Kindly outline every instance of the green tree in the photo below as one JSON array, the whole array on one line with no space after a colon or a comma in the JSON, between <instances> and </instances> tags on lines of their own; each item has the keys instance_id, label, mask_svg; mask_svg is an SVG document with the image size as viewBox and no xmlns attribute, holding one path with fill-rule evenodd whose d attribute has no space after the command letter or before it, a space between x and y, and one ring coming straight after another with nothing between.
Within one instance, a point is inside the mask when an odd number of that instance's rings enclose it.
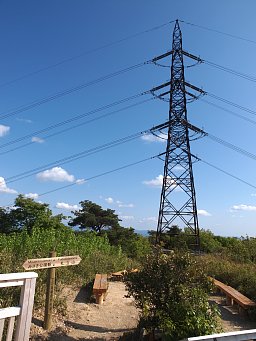
<instances>
[{"instance_id":1,"label":"green tree","mask_svg":"<svg viewBox=\"0 0 256 341\"><path fill-rule=\"evenodd\" d=\"M0 222L1 232L7 233L10 232L21 231L25 229L30 232L34 227L47 228L51 227L56 228L65 227L61 222L63 215L59 215L53 216L48 204L35 202L33 199L29 198L19 195L15 200L14 206L10 208L6 209L0 208Z\"/></svg>"},{"instance_id":2,"label":"green tree","mask_svg":"<svg viewBox=\"0 0 256 341\"><path fill-rule=\"evenodd\" d=\"M132 227L127 228L119 226L115 226L106 231L107 236L111 245L121 246L123 252L129 257L134 258L139 260L140 259L150 252L151 247L148 238L142 236L136 233Z\"/></svg>"},{"instance_id":3,"label":"green tree","mask_svg":"<svg viewBox=\"0 0 256 341\"><path fill-rule=\"evenodd\" d=\"M141 323L145 326L147 330L154 332L156 328L162 330L166 340L178 340L189 337L214 333L218 326L218 319L219 313L216 307L208 304L208 293L211 288L211 283L194 257L188 253L174 252L169 255L165 255L158 250L148 255L143 263L143 269L139 272L128 275L126 283L129 294L133 296L137 307L141 309L142 313L142 319Z\"/></svg>"},{"instance_id":4,"label":"green tree","mask_svg":"<svg viewBox=\"0 0 256 341\"><path fill-rule=\"evenodd\" d=\"M118 227L120 219L119 219L114 210L108 209L104 210L101 206L88 200L80 201L81 209L77 211L71 211L76 216L70 220L68 224L73 227L77 226L81 229L87 229L95 231L99 233L104 229Z\"/></svg>"}]
</instances>

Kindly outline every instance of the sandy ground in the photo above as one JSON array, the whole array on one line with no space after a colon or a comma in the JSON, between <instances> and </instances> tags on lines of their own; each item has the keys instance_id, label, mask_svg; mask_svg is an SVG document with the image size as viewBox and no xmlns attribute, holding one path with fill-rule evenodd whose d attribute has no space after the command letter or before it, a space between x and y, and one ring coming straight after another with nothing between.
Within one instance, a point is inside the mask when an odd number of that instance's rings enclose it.
<instances>
[{"instance_id":1,"label":"sandy ground","mask_svg":"<svg viewBox=\"0 0 256 341\"><path fill-rule=\"evenodd\" d=\"M224 333L225 332L237 331L241 330L254 329L256 328L256 323L255 321L251 321L247 318L249 317L239 315L237 309L234 307L226 305L224 296L216 296L216 295L210 297L210 302L212 302L217 303L219 308L221 312L221 322Z\"/></svg>"},{"instance_id":2,"label":"sandy ground","mask_svg":"<svg viewBox=\"0 0 256 341\"><path fill-rule=\"evenodd\" d=\"M86 303L86 293L85 289L72 290L69 288L66 293L68 309L67 316L64 320L54 316L52 329L49 333L43 330L42 326L42 315L38 314L37 318L34 318L34 322L32 325L31 340L68 341L96 340L100 341L109 340L118 340L125 332L129 332L136 328L139 317L139 313L134 304L133 299L125 297L127 293L123 282L110 282L108 293L106 300L101 306L94 303ZM239 315L236 309L225 304L225 300L223 296L211 296L210 301L218 304L221 312L221 319L222 327L224 332L252 329L256 328L256 322L250 321L245 317Z\"/></svg>"},{"instance_id":3,"label":"sandy ground","mask_svg":"<svg viewBox=\"0 0 256 341\"><path fill-rule=\"evenodd\" d=\"M48 333L44 331L40 325L42 325L41 319L35 319L32 325L31 340L47 340L51 341L60 340L67 341L80 340L78 341L87 340L118 340L125 332L129 332L136 328L139 317L138 311L134 305L133 299L125 297L126 293L124 282L110 282L107 297L103 305L99 305L92 303L86 303L86 293L83 289L79 290L68 290L67 295L67 301L68 309L67 318L63 321L59 320L55 316L52 330Z\"/></svg>"}]
</instances>

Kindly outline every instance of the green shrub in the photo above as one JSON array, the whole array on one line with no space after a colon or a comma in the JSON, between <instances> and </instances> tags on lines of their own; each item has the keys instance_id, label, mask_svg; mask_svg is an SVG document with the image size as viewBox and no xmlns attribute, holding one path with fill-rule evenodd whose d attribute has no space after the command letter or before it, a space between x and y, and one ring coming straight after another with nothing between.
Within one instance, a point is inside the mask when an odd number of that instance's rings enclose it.
<instances>
[{"instance_id":1,"label":"green shrub","mask_svg":"<svg viewBox=\"0 0 256 341\"><path fill-rule=\"evenodd\" d=\"M194 257L185 252L174 252L167 256L158 250L147 256L140 272L128 275L126 282L129 294L134 297L137 307L141 309L142 315L142 323L147 330L154 331L156 328L161 330L165 336L166 340L178 340L187 337L209 334L216 332L218 325L218 319L219 313L216 307L208 304L208 293L211 289L211 284L206 275L198 264Z\"/></svg>"}]
</instances>

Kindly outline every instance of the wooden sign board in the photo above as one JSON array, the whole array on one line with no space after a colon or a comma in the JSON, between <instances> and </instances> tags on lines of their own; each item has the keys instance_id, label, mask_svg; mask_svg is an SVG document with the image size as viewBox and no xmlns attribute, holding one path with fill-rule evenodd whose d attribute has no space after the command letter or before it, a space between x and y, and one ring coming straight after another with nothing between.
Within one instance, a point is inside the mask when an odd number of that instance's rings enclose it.
<instances>
[{"instance_id":1,"label":"wooden sign board","mask_svg":"<svg viewBox=\"0 0 256 341\"><path fill-rule=\"evenodd\" d=\"M46 258L34 259L28 259L24 262L23 267L26 270L31 270L49 268L53 268L58 267L75 265L79 264L81 260L80 256L76 255L74 256L53 257Z\"/></svg>"}]
</instances>

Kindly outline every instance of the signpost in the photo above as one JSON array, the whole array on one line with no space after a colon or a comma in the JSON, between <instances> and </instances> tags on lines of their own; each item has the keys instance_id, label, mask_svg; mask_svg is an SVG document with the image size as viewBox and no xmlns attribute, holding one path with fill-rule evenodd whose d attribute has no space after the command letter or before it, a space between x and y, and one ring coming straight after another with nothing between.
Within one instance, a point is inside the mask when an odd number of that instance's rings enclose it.
<instances>
[{"instance_id":1,"label":"signpost","mask_svg":"<svg viewBox=\"0 0 256 341\"><path fill-rule=\"evenodd\" d=\"M56 257L56 251L51 251L49 257L49 258L32 259L28 259L24 262L23 267L26 270L48 269L47 283L46 298L45 308L44 323L44 327L47 331L50 329L52 321L53 301L54 294L55 280L55 273L56 267L70 266L79 264L81 260L80 256L76 255L74 256L70 256Z\"/></svg>"}]
</instances>

